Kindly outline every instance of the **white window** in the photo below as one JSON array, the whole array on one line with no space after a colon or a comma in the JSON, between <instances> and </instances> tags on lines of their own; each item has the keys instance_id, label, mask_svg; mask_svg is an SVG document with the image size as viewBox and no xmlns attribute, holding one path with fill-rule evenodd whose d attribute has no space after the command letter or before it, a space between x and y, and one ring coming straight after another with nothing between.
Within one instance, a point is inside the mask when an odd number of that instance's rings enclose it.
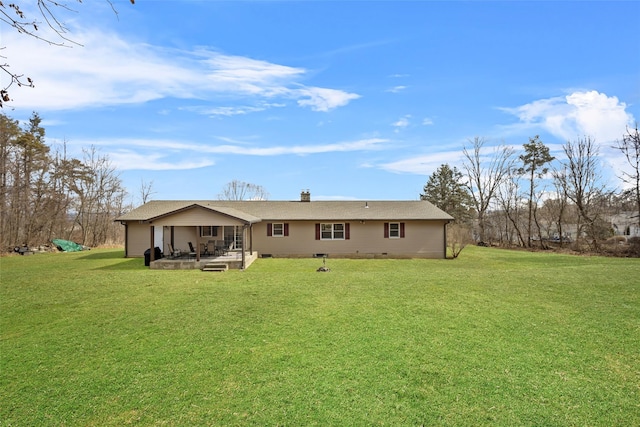
<instances>
[{"instance_id":1,"label":"white window","mask_svg":"<svg viewBox=\"0 0 640 427\"><path fill-rule=\"evenodd\" d=\"M345 225L342 223L322 223L321 226L321 240L345 240Z\"/></svg>"},{"instance_id":2,"label":"white window","mask_svg":"<svg viewBox=\"0 0 640 427\"><path fill-rule=\"evenodd\" d=\"M400 223L389 223L389 238L400 238L401 236L400 228Z\"/></svg>"},{"instance_id":3,"label":"white window","mask_svg":"<svg viewBox=\"0 0 640 427\"><path fill-rule=\"evenodd\" d=\"M283 237L285 233L284 232L284 223L273 223L272 226L272 236L277 237Z\"/></svg>"},{"instance_id":4,"label":"white window","mask_svg":"<svg viewBox=\"0 0 640 427\"><path fill-rule=\"evenodd\" d=\"M384 238L393 238L391 239L404 238L405 236L405 223L401 222L384 222Z\"/></svg>"},{"instance_id":5,"label":"white window","mask_svg":"<svg viewBox=\"0 0 640 427\"><path fill-rule=\"evenodd\" d=\"M212 237L217 236L217 227L215 226L201 226L201 237Z\"/></svg>"}]
</instances>

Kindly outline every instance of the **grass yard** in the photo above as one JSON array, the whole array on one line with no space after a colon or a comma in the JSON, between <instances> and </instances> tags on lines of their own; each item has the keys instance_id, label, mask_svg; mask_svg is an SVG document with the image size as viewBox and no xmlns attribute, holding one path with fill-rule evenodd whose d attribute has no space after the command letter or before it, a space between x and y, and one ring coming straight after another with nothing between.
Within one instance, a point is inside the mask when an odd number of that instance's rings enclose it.
<instances>
[{"instance_id":1,"label":"grass yard","mask_svg":"<svg viewBox=\"0 0 640 427\"><path fill-rule=\"evenodd\" d=\"M315 272L322 259L259 259L246 271L213 272L148 270L141 259L124 259L120 250L96 250L80 253L3 257L0 261L0 426L110 426L131 425L192 426L196 425L383 426L482 426L640 426L640 259L586 257L469 247L455 260L327 260L328 273Z\"/></svg>"}]
</instances>

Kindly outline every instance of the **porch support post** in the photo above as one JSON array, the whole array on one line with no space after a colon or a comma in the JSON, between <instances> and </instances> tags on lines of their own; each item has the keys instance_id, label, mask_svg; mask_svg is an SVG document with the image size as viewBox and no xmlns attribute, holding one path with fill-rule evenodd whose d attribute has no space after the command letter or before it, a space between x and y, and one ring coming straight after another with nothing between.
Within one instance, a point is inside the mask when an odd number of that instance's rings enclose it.
<instances>
[{"instance_id":1,"label":"porch support post","mask_svg":"<svg viewBox=\"0 0 640 427\"><path fill-rule=\"evenodd\" d=\"M253 226L251 223L249 226L249 243L250 255L253 255Z\"/></svg>"},{"instance_id":2,"label":"porch support post","mask_svg":"<svg viewBox=\"0 0 640 427\"><path fill-rule=\"evenodd\" d=\"M246 269L246 246L245 248L246 234L247 226L245 223L242 228L242 248L241 252L242 260L242 270Z\"/></svg>"},{"instance_id":3,"label":"porch support post","mask_svg":"<svg viewBox=\"0 0 640 427\"><path fill-rule=\"evenodd\" d=\"M155 259L155 253L154 234L154 226L150 224L150 262L153 262Z\"/></svg>"},{"instance_id":4,"label":"porch support post","mask_svg":"<svg viewBox=\"0 0 640 427\"><path fill-rule=\"evenodd\" d=\"M196 261L199 262L200 260L200 226L196 226Z\"/></svg>"}]
</instances>

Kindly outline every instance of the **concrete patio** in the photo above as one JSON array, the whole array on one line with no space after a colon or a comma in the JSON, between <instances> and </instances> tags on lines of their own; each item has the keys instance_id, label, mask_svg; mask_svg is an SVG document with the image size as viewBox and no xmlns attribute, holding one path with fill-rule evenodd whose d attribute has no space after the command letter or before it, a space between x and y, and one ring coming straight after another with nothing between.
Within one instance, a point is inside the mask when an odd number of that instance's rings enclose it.
<instances>
[{"instance_id":1,"label":"concrete patio","mask_svg":"<svg viewBox=\"0 0 640 427\"><path fill-rule=\"evenodd\" d=\"M207 264L225 265L227 269L242 269L242 251L231 251L223 255L213 256L215 255L201 255L200 261L196 261L196 257L192 256L182 256L174 258L166 257L150 262L149 269L170 270L182 270L203 269ZM249 267L258 256L255 250L252 255L250 252L245 252L245 269Z\"/></svg>"}]
</instances>

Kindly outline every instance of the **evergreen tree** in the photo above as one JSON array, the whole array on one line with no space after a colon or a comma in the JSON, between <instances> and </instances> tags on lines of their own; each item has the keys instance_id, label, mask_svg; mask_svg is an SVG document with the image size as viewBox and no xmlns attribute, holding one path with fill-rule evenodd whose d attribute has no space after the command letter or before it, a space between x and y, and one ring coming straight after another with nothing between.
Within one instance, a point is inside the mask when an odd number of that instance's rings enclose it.
<instances>
[{"instance_id":1,"label":"evergreen tree","mask_svg":"<svg viewBox=\"0 0 640 427\"><path fill-rule=\"evenodd\" d=\"M528 246L531 246L532 232L532 222L534 214L534 205L533 201L536 185L536 178L540 178L548 172L548 167L544 166L554 160L555 158L549 154L549 148L543 144L538 135L533 138L529 138L529 143L523 145L526 154L518 156L523 166L518 170L521 175L528 175L529 183L528 206L528 224L527 228L528 234Z\"/></svg>"},{"instance_id":2,"label":"evergreen tree","mask_svg":"<svg viewBox=\"0 0 640 427\"><path fill-rule=\"evenodd\" d=\"M457 222L468 222L471 217L472 211L471 207L473 202L467 188L463 182L463 175L454 165L453 169L447 164L442 164L429 178L420 196L422 200L426 200L432 203L436 206L454 217Z\"/></svg>"}]
</instances>

